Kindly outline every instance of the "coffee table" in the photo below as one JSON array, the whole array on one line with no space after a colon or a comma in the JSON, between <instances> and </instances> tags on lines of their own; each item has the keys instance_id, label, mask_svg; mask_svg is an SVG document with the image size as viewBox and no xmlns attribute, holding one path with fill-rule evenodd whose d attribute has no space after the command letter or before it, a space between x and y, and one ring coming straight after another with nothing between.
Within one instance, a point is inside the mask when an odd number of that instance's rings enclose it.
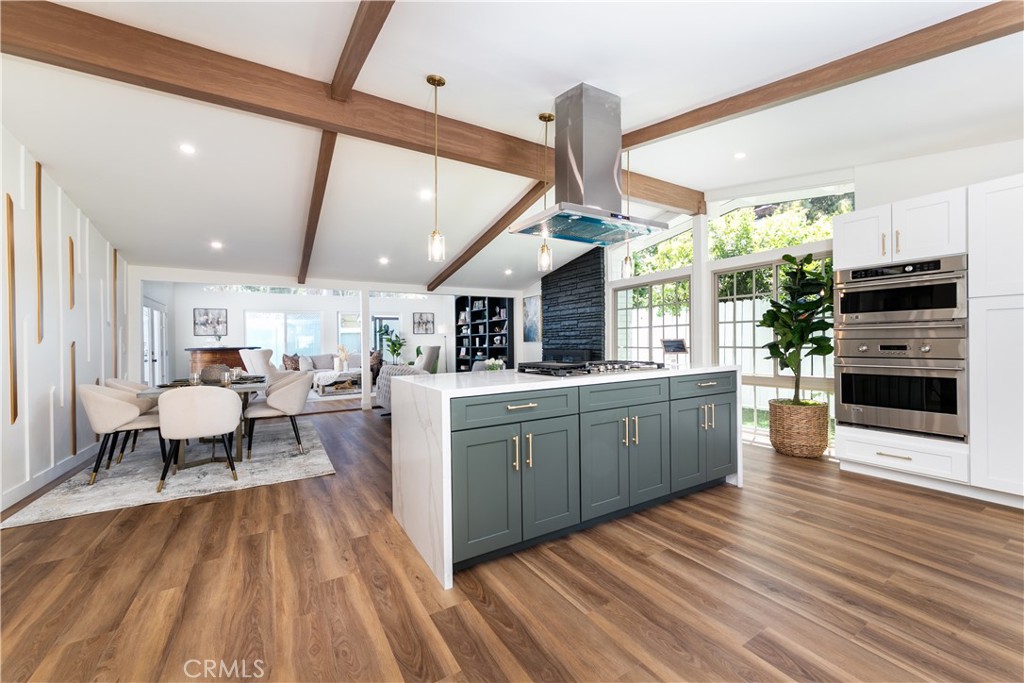
<instances>
[{"instance_id":1,"label":"coffee table","mask_svg":"<svg viewBox=\"0 0 1024 683\"><path fill-rule=\"evenodd\" d=\"M345 390L359 388L361 379L361 369L357 368L346 372L344 371L325 371L317 373L314 378L314 388L320 396L330 395Z\"/></svg>"}]
</instances>

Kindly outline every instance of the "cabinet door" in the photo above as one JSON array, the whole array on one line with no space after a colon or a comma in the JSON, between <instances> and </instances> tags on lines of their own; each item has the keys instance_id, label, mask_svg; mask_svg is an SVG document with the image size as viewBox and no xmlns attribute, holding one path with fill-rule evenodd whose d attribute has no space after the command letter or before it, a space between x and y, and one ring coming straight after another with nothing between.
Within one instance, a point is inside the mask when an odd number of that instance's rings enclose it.
<instances>
[{"instance_id":1,"label":"cabinet door","mask_svg":"<svg viewBox=\"0 0 1024 683\"><path fill-rule=\"evenodd\" d=\"M931 258L948 255L965 253L967 249L966 210L966 188L952 190L892 203L892 260L896 262Z\"/></svg>"},{"instance_id":2,"label":"cabinet door","mask_svg":"<svg viewBox=\"0 0 1024 683\"><path fill-rule=\"evenodd\" d=\"M735 412L736 408L735 395L724 394L708 398L709 410L709 423L705 435L705 443L707 470L707 481L736 473L738 455Z\"/></svg>"},{"instance_id":3,"label":"cabinet door","mask_svg":"<svg viewBox=\"0 0 1024 683\"><path fill-rule=\"evenodd\" d=\"M835 269L840 269L874 265L891 262L892 258L891 233L891 205L887 205L840 215L833 217L833 260Z\"/></svg>"},{"instance_id":4,"label":"cabinet door","mask_svg":"<svg viewBox=\"0 0 1024 683\"><path fill-rule=\"evenodd\" d=\"M969 274L969 297L974 297L1024 294L1024 270L1021 256L1024 252L1024 176L1017 175L970 186L968 190Z\"/></svg>"},{"instance_id":5,"label":"cabinet door","mask_svg":"<svg viewBox=\"0 0 1024 683\"><path fill-rule=\"evenodd\" d=\"M703 483L707 480L707 470L705 450L703 446L704 416L703 406L707 404L705 396L671 401L670 406L670 456L671 489L674 493Z\"/></svg>"},{"instance_id":6,"label":"cabinet door","mask_svg":"<svg viewBox=\"0 0 1024 683\"><path fill-rule=\"evenodd\" d=\"M1019 379L1024 375L1024 343L1020 334L1024 327L1024 296L972 298L969 303L969 385L970 485L1019 495L1024 494L1024 458L1020 449L1024 440L1024 399Z\"/></svg>"},{"instance_id":7,"label":"cabinet door","mask_svg":"<svg viewBox=\"0 0 1024 683\"><path fill-rule=\"evenodd\" d=\"M521 430L523 441L522 470L523 540L529 539L580 523L580 449L578 416L573 415L522 423Z\"/></svg>"},{"instance_id":8,"label":"cabinet door","mask_svg":"<svg viewBox=\"0 0 1024 683\"><path fill-rule=\"evenodd\" d=\"M624 408L598 411L580 414L581 482L581 520L586 520L627 507L629 503L629 483L628 446L625 442L628 416L628 411Z\"/></svg>"},{"instance_id":9,"label":"cabinet door","mask_svg":"<svg viewBox=\"0 0 1024 683\"><path fill-rule=\"evenodd\" d=\"M634 505L671 493L670 469L669 402L662 402L629 408L630 433L629 456L629 504Z\"/></svg>"},{"instance_id":10,"label":"cabinet door","mask_svg":"<svg viewBox=\"0 0 1024 683\"><path fill-rule=\"evenodd\" d=\"M515 442L519 440L519 424L460 431L452 434L452 447L453 561L457 562L522 541L521 476L522 453L517 454ZM518 456L520 469L516 470L514 464Z\"/></svg>"}]
</instances>

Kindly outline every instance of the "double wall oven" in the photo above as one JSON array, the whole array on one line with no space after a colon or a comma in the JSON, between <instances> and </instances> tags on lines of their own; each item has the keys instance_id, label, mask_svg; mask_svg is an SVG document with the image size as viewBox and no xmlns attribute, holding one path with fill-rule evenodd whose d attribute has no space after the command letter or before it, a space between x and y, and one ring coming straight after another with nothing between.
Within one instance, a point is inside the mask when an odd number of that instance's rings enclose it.
<instances>
[{"instance_id":1,"label":"double wall oven","mask_svg":"<svg viewBox=\"0 0 1024 683\"><path fill-rule=\"evenodd\" d=\"M842 424L890 429L964 440L968 439L967 387L967 256L961 255L932 260L841 271L836 273L835 333L836 421Z\"/></svg>"}]
</instances>

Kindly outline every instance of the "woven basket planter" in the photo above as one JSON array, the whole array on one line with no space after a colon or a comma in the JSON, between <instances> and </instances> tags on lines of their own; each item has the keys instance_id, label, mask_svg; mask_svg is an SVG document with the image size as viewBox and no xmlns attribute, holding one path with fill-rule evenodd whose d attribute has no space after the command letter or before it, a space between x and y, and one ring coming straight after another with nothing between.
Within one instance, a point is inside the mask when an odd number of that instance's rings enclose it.
<instances>
[{"instance_id":1,"label":"woven basket planter","mask_svg":"<svg viewBox=\"0 0 1024 683\"><path fill-rule=\"evenodd\" d=\"M789 456L809 458L821 457L828 445L828 420L829 416L827 404L806 405L788 405L777 400L769 400L770 426L770 440L773 447L778 453Z\"/></svg>"}]
</instances>

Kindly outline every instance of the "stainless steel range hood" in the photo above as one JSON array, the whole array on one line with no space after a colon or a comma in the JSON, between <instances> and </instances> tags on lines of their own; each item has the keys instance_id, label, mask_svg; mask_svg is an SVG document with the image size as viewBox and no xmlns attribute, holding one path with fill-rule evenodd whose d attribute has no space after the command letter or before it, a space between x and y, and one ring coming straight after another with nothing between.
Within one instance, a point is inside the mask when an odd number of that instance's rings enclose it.
<instances>
[{"instance_id":1,"label":"stainless steel range hood","mask_svg":"<svg viewBox=\"0 0 1024 683\"><path fill-rule=\"evenodd\" d=\"M621 110L619 97L582 82L556 99L555 170L555 206L541 214L530 217L511 229L515 233L521 233L607 246L667 229L667 223L628 216L622 213L621 164Z\"/></svg>"}]
</instances>

